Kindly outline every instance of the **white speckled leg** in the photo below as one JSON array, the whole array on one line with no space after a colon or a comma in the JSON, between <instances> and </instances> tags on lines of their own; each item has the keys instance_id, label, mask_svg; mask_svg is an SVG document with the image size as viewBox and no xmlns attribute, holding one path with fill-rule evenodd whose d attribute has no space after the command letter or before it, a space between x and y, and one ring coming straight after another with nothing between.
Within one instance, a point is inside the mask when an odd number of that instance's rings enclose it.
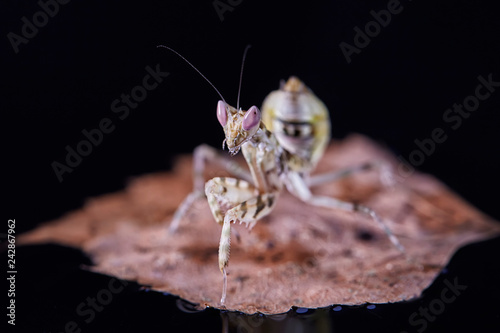
<instances>
[{"instance_id":1,"label":"white speckled leg","mask_svg":"<svg viewBox=\"0 0 500 333\"><path fill-rule=\"evenodd\" d=\"M374 221L384 230L390 240L397 249L405 254L404 248L397 238L381 218L371 209L365 206L343 201L330 197L325 196L313 195L302 177L296 173L290 172L286 183L288 191L302 200L312 205L317 206L353 212L358 212L370 217Z\"/></svg>"},{"instance_id":2,"label":"white speckled leg","mask_svg":"<svg viewBox=\"0 0 500 333\"><path fill-rule=\"evenodd\" d=\"M342 178L350 176L358 172L364 171L375 170L379 172L380 180L383 185L389 187L393 186L395 182L392 171L391 165L387 163L376 161L372 162L367 162L362 164L358 166L351 167L344 169L317 175L311 176L307 181L307 186L312 187L335 181Z\"/></svg>"},{"instance_id":3,"label":"white speckled leg","mask_svg":"<svg viewBox=\"0 0 500 333\"><path fill-rule=\"evenodd\" d=\"M212 163L222 168L228 172L235 175L239 178L243 179L250 183L251 180L250 173L233 160L230 159L230 157L220 153L217 149L204 144L199 146L194 150L193 157L193 177L194 189L183 201L175 212L169 227L169 232L172 233L176 232L182 220L196 201L204 197L204 186L205 182L204 175L205 167L206 163Z\"/></svg>"},{"instance_id":4,"label":"white speckled leg","mask_svg":"<svg viewBox=\"0 0 500 333\"><path fill-rule=\"evenodd\" d=\"M221 237L219 247L219 267L224 276L223 292L220 304L224 304L226 298L227 278L226 268L228 264L230 253L231 223L239 222L247 224L247 227L252 228L260 218L270 213L274 207L277 197L277 193L265 193L259 194L253 186L245 181L233 178L219 177L211 180L206 183L205 190L212 213L216 221L222 225Z\"/></svg>"}]
</instances>

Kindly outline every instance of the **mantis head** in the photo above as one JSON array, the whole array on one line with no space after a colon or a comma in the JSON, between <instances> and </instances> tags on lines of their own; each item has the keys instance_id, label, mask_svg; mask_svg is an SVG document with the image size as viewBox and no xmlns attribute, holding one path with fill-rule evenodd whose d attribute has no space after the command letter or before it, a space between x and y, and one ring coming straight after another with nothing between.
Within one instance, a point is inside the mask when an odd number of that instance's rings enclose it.
<instances>
[{"instance_id":1,"label":"mantis head","mask_svg":"<svg viewBox=\"0 0 500 333\"><path fill-rule=\"evenodd\" d=\"M242 144L250 140L260 127L261 119L261 111L255 106L250 107L247 112L241 109L238 110L224 102L225 101L220 100L217 105L217 117L224 130L225 138L223 145L226 144L231 154L235 155L240 149Z\"/></svg>"}]
</instances>

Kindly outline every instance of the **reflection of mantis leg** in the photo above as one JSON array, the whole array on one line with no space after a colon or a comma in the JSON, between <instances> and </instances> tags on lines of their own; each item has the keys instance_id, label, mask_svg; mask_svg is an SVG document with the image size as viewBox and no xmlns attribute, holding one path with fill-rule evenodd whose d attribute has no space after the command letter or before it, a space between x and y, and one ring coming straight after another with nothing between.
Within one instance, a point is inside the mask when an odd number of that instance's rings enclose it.
<instances>
[{"instance_id":1,"label":"reflection of mantis leg","mask_svg":"<svg viewBox=\"0 0 500 333\"><path fill-rule=\"evenodd\" d=\"M204 179L205 163L209 162L218 166L240 178L250 181L249 172L241 167L239 164L232 160L227 156L220 153L214 148L207 145L200 145L194 150L193 157L193 169L194 189L184 200L179 206L174 215L170 224L169 232L173 233L177 230L183 218L196 201L204 197L204 189L205 179Z\"/></svg>"},{"instance_id":2,"label":"reflection of mantis leg","mask_svg":"<svg viewBox=\"0 0 500 333\"><path fill-rule=\"evenodd\" d=\"M217 177L211 180L206 183L205 191L213 215L216 221L222 225L222 229L219 250L219 267L224 277L221 304L225 303L226 296L227 278L226 267L229 261L230 247L230 237L231 233L230 224L239 221L247 224L247 227L251 228L256 224L257 220L270 213L273 208L277 198L277 193L268 193L258 194L255 188L248 182L234 178Z\"/></svg>"},{"instance_id":3,"label":"reflection of mantis leg","mask_svg":"<svg viewBox=\"0 0 500 333\"><path fill-rule=\"evenodd\" d=\"M290 172L288 174L287 189L294 195L306 202L312 205L317 206L335 209L340 209L345 211L362 213L368 216L378 224L384 231L390 240L398 250L404 253L405 251L403 246L385 223L373 210L365 206L348 202L342 201L341 200L326 196L313 195L302 177L298 173Z\"/></svg>"}]
</instances>

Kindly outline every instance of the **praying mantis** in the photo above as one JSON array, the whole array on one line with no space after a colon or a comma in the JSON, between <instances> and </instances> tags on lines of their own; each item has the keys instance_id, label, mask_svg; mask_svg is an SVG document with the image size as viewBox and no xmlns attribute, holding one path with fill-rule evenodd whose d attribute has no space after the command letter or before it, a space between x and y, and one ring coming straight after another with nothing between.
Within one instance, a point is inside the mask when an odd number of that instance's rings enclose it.
<instances>
[{"instance_id":1,"label":"praying mantis","mask_svg":"<svg viewBox=\"0 0 500 333\"><path fill-rule=\"evenodd\" d=\"M343 201L332 197L316 195L311 192L311 187L333 181L356 172L376 168L380 169L384 180L390 172L383 163L371 162L348 169L317 175L311 175L322 156L330 139L330 122L328 108L305 84L296 77L292 76L286 82L282 82L279 90L271 92L263 102L262 111L255 105L245 110L239 107L239 99L243 66L248 47L245 49L241 70L237 104L236 108L228 104L218 90L202 73L180 54L167 46L158 45L175 53L190 65L214 88L221 98L217 103L216 112L217 118L224 132L223 150L226 145L230 154L235 155L241 150L249 170L243 168L227 156L221 154L214 148L204 145L197 147L194 152L194 189L179 206L172 219L169 229L171 233L177 232L180 222L195 201L206 196L210 209L215 220L222 228L219 246L218 258L219 268L223 275L221 306L225 305L227 293L227 268L229 260L232 223L245 223L248 228L253 228L258 220L271 213L281 193L285 189L305 203L316 206L364 214L370 218L382 228L396 248L404 253L404 248L385 223L375 211L363 205ZM205 182L203 172L207 162L218 164L235 177L216 177Z\"/></svg>"}]
</instances>

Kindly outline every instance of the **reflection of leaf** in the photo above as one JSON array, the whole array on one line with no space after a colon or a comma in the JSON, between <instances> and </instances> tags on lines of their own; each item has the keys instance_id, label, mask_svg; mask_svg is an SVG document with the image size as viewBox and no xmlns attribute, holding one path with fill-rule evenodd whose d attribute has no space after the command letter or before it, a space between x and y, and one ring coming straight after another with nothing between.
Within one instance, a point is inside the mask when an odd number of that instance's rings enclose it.
<instances>
[{"instance_id":1,"label":"reflection of leaf","mask_svg":"<svg viewBox=\"0 0 500 333\"><path fill-rule=\"evenodd\" d=\"M369 171L333 183L314 187L315 192L365 204L373 208L388 221L390 227L404 245L411 260L404 257L391 244L384 233L370 220L354 214L310 207L287 193L282 194L273 213L261 221L249 233L243 226L235 225L241 241L233 240L228 271L228 308L248 312L278 313L287 311L292 306L315 307L339 304L383 303L415 298L428 286L456 249L465 244L500 232L499 225L467 204L430 176L416 173L398 182L391 189L381 186L377 172ZM173 172L145 175L134 180L124 191L91 199L82 208L22 236L19 243L35 243L53 241L82 248L94 258L93 270L150 285L154 289L180 295L191 302L216 306L221 294L222 279L217 262L217 250L221 229L211 216L206 202L197 203L174 236L167 233L168 221L178 205L191 188L191 158L182 158ZM318 167L320 172L356 165L369 160L386 160L394 164L394 158L362 136L353 136L340 143L333 144ZM216 170L207 170L207 175L214 175Z\"/></svg>"}]
</instances>

